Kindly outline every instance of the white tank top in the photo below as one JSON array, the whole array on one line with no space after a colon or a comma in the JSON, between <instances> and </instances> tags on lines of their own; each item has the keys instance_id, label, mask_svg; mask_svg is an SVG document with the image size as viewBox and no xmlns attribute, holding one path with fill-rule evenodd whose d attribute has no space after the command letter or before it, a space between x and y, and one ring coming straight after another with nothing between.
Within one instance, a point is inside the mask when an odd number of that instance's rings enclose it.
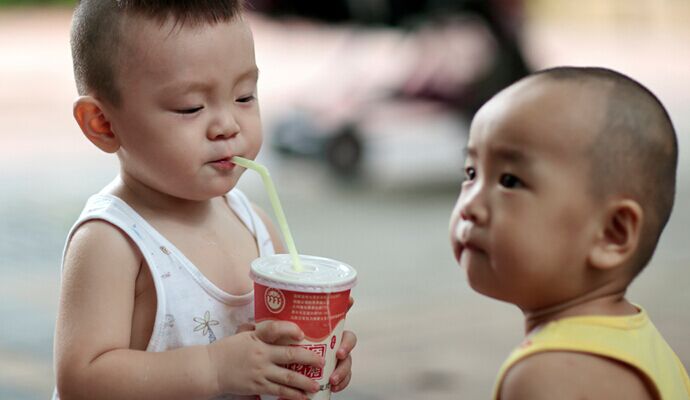
<instances>
[{"instance_id":1,"label":"white tank top","mask_svg":"<svg viewBox=\"0 0 690 400\"><path fill-rule=\"evenodd\" d=\"M148 264L155 287L157 298L157 310L152 334L146 350L156 352L194 345L206 345L222 337L234 335L241 324L254 322L253 291L239 296L227 293L208 280L188 258L126 203L117 197L102 192L89 198L84 209L68 235L67 244L78 227L87 221L97 219L107 221L125 232L137 246ZM273 243L262 220L255 212L246 196L238 189L234 189L224 196L229 206L255 237L260 256L273 255L274 251ZM255 399L259 396L225 396L221 399Z\"/></svg>"}]
</instances>

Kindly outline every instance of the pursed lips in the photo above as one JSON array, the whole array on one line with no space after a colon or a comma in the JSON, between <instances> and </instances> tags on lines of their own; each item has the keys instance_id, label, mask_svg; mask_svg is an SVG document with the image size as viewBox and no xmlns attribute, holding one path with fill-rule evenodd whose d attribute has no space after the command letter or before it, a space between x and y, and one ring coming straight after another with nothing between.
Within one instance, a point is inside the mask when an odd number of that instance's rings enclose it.
<instances>
[{"instance_id":1,"label":"pursed lips","mask_svg":"<svg viewBox=\"0 0 690 400\"><path fill-rule=\"evenodd\" d=\"M454 250L455 256L457 261L460 261L460 257L464 250L468 250L482 253L486 253L483 246L477 238L475 234L473 234L471 230L473 228L459 226L458 228L459 234L456 241L454 243Z\"/></svg>"},{"instance_id":2,"label":"pursed lips","mask_svg":"<svg viewBox=\"0 0 690 400\"><path fill-rule=\"evenodd\" d=\"M216 159L212 161L210 161L207 163L218 169L225 170L229 170L233 169L236 165L231 160L231 156L227 156L229 157L224 157Z\"/></svg>"},{"instance_id":3,"label":"pursed lips","mask_svg":"<svg viewBox=\"0 0 690 400\"><path fill-rule=\"evenodd\" d=\"M211 161L208 162L212 163L226 161L230 161L232 157L233 156L228 156L226 157L221 157L217 159L215 159Z\"/></svg>"}]
</instances>

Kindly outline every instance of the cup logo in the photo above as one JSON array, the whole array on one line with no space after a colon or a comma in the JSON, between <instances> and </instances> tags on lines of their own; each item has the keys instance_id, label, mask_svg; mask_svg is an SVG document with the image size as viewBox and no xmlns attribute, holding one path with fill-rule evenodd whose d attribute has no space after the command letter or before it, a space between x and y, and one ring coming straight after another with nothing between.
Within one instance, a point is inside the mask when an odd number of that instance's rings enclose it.
<instances>
[{"instance_id":1,"label":"cup logo","mask_svg":"<svg viewBox=\"0 0 690 400\"><path fill-rule=\"evenodd\" d=\"M275 313L280 313L284 309L286 301L283 293L278 289L272 288L268 288L265 292L264 300L267 308L270 312Z\"/></svg>"}]
</instances>

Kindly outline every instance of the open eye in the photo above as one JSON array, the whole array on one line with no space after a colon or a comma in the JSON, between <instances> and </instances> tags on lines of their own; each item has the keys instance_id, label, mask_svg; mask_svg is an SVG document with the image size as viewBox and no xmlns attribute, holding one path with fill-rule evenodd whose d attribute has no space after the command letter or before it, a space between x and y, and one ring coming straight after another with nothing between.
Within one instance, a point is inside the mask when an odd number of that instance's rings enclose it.
<instances>
[{"instance_id":1,"label":"open eye","mask_svg":"<svg viewBox=\"0 0 690 400\"><path fill-rule=\"evenodd\" d=\"M197 107L186 108L174 110L175 113L182 114L193 114L203 109L205 107L201 106L197 106Z\"/></svg>"},{"instance_id":2,"label":"open eye","mask_svg":"<svg viewBox=\"0 0 690 400\"><path fill-rule=\"evenodd\" d=\"M475 179L476 175L476 171L474 167L466 167L465 170L465 180L467 181L471 181Z\"/></svg>"},{"instance_id":3,"label":"open eye","mask_svg":"<svg viewBox=\"0 0 690 400\"><path fill-rule=\"evenodd\" d=\"M524 185L522 181L519 178L512 174L507 173L503 173L500 177L499 181L502 186L506 188L512 189L513 188L523 187Z\"/></svg>"}]
</instances>

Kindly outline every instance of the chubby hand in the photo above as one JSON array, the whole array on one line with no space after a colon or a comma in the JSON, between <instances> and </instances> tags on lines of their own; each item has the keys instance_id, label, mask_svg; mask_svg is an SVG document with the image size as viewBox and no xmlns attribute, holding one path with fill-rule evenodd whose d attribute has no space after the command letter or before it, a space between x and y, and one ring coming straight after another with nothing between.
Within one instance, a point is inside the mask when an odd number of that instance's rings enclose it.
<instances>
[{"instance_id":1,"label":"chubby hand","mask_svg":"<svg viewBox=\"0 0 690 400\"><path fill-rule=\"evenodd\" d=\"M351 370L352 364L352 359L350 354L356 345L357 339L354 333L346 330L343 334L340 346L336 353L337 363L334 371L329 378L329 382L331 385L331 392L337 392L342 391L350 382L352 374ZM349 300L348 311L354 305L354 300L351 296Z\"/></svg>"},{"instance_id":2,"label":"chubby hand","mask_svg":"<svg viewBox=\"0 0 690 400\"><path fill-rule=\"evenodd\" d=\"M296 346L288 346L287 344L300 342L305 336L296 324L283 321L265 321L253 327L243 326L236 335L221 339L208 346L211 363L217 375L219 394L228 393L243 395L261 394L278 396L290 400L307 400L306 392L316 392L319 388L315 381L299 373L283 367L295 363L321 368L325 365L323 359L312 351ZM339 350L343 350L344 344Z\"/></svg>"},{"instance_id":3,"label":"chubby hand","mask_svg":"<svg viewBox=\"0 0 690 400\"><path fill-rule=\"evenodd\" d=\"M340 346L336 353L336 357L337 361L335 369L329 378L329 382L331 386L331 391L335 393L341 391L347 387L351 379L352 375L351 366L352 368L352 359L350 354L356 345L357 341L357 337L353 332L344 330ZM251 331L255 329L254 325L250 324L243 324L238 329L238 333L246 331ZM348 311L354 305L354 300L351 296L349 300Z\"/></svg>"},{"instance_id":4,"label":"chubby hand","mask_svg":"<svg viewBox=\"0 0 690 400\"><path fill-rule=\"evenodd\" d=\"M342 391L349 383L351 379L351 375L352 359L350 354L356 344L357 339L354 333L350 331L344 331L343 334L341 344L336 353L337 363L334 371L329 378L329 382L331 385L331 392L337 392Z\"/></svg>"}]
</instances>

